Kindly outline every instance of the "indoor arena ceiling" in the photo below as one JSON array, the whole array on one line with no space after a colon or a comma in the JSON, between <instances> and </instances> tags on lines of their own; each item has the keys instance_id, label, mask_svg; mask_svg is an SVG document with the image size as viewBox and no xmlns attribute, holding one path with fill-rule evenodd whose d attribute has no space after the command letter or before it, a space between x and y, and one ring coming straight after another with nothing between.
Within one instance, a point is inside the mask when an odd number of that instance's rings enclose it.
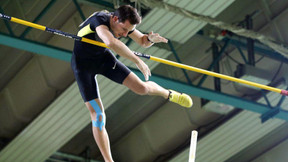
<instances>
[{"instance_id":1,"label":"indoor arena ceiling","mask_svg":"<svg viewBox=\"0 0 288 162\"><path fill-rule=\"evenodd\" d=\"M248 161L260 162L266 159L273 159L275 150L287 147L288 127L287 123L288 115L287 99L276 93L245 87L227 80L215 81L214 77L207 77L204 81L201 74L143 59L152 71L151 79L166 88L188 93L193 99L194 104L191 109L183 108L160 97L136 95L123 85L119 85L101 76L97 77L100 88L101 97L105 108L107 119L106 127L110 138L112 154L116 162L156 162L160 161L183 162L188 160L191 131L198 130L198 140L196 158L197 162ZM104 161L93 138L90 117L81 97L70 66L70 60L74 43L71 39L44 32L0 19L0 162L31 161ZM214 70L226 75L235 76L239 64L247 64L248 52L247 39L196 20L172 12L162 8L149 8L143 5L125 0L121 1L113 0L1 0L0 5L0 13L15 17L73 34L77 33L79 24L94 12L104 10L113 11L116 4L129 4L141 10L142 23L136 27L144 33L156 32L169 39L169 44L157 44L149 48L142 48L127 39L121 39L130 49L165 59L212 71ZM287 28L288 0L164 0L165 3L199 14L211 17L224 22L245 28L249 18L253 21L252 30L265 35L283 44L287 44L288 40ZM255 65L269 80L270 86L287 90L287 58L255 40L254 42ZM121 57L119 59L141 78L144 78L132 62ZM216 49L220 55L217 61L212 54ZM273 161L288 161L279 155L279 159Z\"/></svg>"}]
</instances>

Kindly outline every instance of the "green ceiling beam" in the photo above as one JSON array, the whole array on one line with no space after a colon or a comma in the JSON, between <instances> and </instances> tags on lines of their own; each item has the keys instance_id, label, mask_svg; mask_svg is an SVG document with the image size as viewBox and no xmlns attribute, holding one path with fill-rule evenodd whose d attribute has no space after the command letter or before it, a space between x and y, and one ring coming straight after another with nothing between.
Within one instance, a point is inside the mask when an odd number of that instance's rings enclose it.
<instances>
[{"instance_id":1,"label":"green ceiling beam","mask_svg":"<svg viewBox=\"0 0 288 162\"><path fill-rule=\"evenodd\" d=\"M65 61L70 61L71 55L72 57L72 52L64 49L62 49L48 45L28 40L21 39L16 37L13 37L3 33L0 33L0 44L3 45L23 50L37 54L48 56L54 58Z\"/></svg>"}]
</instances>

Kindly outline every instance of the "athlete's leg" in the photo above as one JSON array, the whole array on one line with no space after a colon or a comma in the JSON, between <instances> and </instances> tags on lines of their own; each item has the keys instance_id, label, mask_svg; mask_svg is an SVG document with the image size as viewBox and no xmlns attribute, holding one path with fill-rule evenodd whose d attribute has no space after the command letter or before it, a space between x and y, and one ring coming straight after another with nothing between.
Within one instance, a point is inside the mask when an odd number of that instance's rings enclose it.
<instances>
[{"instance_id":1,"label":"athlete's leg","mask_svg":"<svg viewBox=\"0 0 288 162\"><path fill-rule=\"evenodd\" d=\"M167 99L170 101L180 104L182 106L187 107L191 107L193 103L191 97L186 94L182 94L175 91L165 89L154 82L150 81L144 82L142 81L132 72L122 63L115 58L111 53L107 51L106 55L107 57L105 67L106 67L105 71L101 74L112 80L118 83L123 84L129 88L134 92L141 95L156 95L161 96Z\"/></svg>"},{"instance_id":2,"label":"athlete's leg","mask_svg":"<svg viewBox=\"0 0 288 162\"><path fill-rule=\"evenodd\" d=\"M94 138L98 146L105 161L106 162L112 162L113 160L111 153L110 146L109 137L108 135L105 127L106 119L105 113L103 105L101 101L101 99L94 99L84 103L89 110L92 122L92 129Z\"/></svg>"},{"instance_id":3,"label":"athlete's leg","mask_svg":"<svg viewBox=\"0 0 288 162\"><path fill-rule=\"evenodd\" d=\"M126 86L134 92L141 95L156 95L161 96L171 101L181 105L182 106L187 107L191 107L193 104L191 97L186 94L184 94L171 90L169 90L165 89L154 82L150 81L144 82L139 79L132 71L125 79L122 84Z\"/></svg>"},{"instance_id":4,"label":"athlete's leg","mask_svg":"<svg viewBox=\"0 0 288 162\"><path fill-rule=\"evenodd\" d=\"M134 92L140 95L156 95L161 96L164 98L168 99L169 94L169 90L165 89L154 82L150 81L144 82L137 77L132 71L125 79L122 84L126 86Z\"/></svg>"},{"instance_id":5,"label":"athlete's leg","mask_svg":"<svg viewBox=\"0 0 288 162\"><path fill-rule=\"evenodd\" d=\"M108 162L112 162L113 160L111 155L109 138L105 127L106 118L105 115L104 108L101 101L97 82L95 75L97 69L92 65L97 65L97 60L85 60L77 59L73 54L71 61L71 65L78 85L79 89L84 101L85 101L85 104L88 109L90 113L92 124L92 129L94 138L101 152L104 159ZM102 60L98 61L99 62Z\"/></svg>"}]
</instances>

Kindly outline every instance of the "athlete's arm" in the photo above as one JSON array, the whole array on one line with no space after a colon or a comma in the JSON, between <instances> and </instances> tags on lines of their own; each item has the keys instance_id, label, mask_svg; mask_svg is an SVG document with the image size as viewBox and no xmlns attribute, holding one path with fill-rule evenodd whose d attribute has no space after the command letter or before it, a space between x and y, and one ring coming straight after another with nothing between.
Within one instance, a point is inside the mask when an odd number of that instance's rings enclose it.
<instances>
[{"instance_id":1,"label":"athlete's arm","mask_svg":"<svg viewBox=\"0 0 288 162\"><path fill-rule=\"evenodd\" d=\"M149 67L137 56L122 42L114 37L112 33L109 31L108 27L104 25L99 25L101 26L96 27L96 31L98 35L108 47L121 56L130 60L136 64L139 69L143 74L145 78L145 80L148 80L149 76L151 76L151 73Z\"/></svg>"},{"instance_id":2,"label":"athlete's arm","mask_svg":"<svg viewBox=\"0 0 288 162\"><path fill-rule=\"evenodd\" d=\"M161 36L157 33L150 32L149 34L144 34L139 31L140 30L135 29L130 35L129 33L129 37L135 41L137 43L142 46L146 48L149 47L155 43L159 43L162 42L167 43L168 41L167 39Z\"/></svg>"},{"instance_id":3,"label":"athlete's arm","mask_svg":"<svg viewBox=\"0 0 288 162\"><path fill-rule=\"evenodd\" d=\"M128 35L131 39L135 41L135 42L143 47L147 48L151 46L152 44L153 46L153 43L149 41L148 40L148 35L146 34L141 33L139 30L135 29L132 33Z\"/></svg>"}]
</instances>

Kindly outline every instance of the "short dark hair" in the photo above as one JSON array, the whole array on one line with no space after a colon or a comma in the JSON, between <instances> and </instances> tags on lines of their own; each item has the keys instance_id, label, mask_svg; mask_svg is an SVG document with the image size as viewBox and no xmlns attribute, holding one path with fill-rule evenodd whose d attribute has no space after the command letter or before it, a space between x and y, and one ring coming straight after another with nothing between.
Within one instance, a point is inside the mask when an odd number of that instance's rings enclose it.
<instances>
[{"instance_id":1,"label":"short dark hair","mask_svg":"<svg viewBox=\"0 0 288 162\"><path fill-rule=\"evenodd\" d=\"M129 20L130 24L135 25L135 24L139 24L141 21L141 16L138 14L137 9L136 9L129 5L125 5L121 6L117 9L115 11L113 15L113 16L117 16L119 20L119 22L123 22L122 23L126 21L127 20Z\"/></svg>"}]
</instances>

